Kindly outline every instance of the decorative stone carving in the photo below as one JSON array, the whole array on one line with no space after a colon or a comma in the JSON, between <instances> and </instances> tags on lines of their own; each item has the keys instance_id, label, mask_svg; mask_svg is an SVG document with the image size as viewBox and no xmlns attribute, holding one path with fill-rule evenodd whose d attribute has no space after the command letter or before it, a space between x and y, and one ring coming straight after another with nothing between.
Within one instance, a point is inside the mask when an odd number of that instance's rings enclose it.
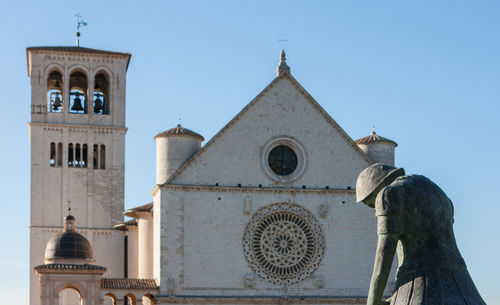
<instances>
[{"instance_id":1,"label":"decorative stone carving","mask_svg":"<svg viewBox=\"0 0 500 305\"><path fill-rule=\"evenodd\" d=\"M248 262L257 275L275 284L286 285L292 284L305 279L315 271L323 258L325 246L324 234L319 223L309 211L296 204L286 203L276 203L261 208L253 215L244 232L243 241L244 252Z\"/></svg>"},{"instance_id":2,"label":"decorative stone carving","mask_svg":"<svg viewBox=\"0 0 500 305\"><path fill-rule=\"evenodd\" d=\"M325 204L320 205L318 209L318 213L320 218L326 218L329 210L329 208L328 204L325 203Z\"/></svg>"},{"instance_id":3,"label":"decorative stone carving","mask_svg":"<svg viewBox=\"0 0 500 305\"><path fill-rule=\"evenodd\" d=\"M243 283L246 289L247 288L255 288L256 286L257 280L257 276L255 273L251 272L252 273L248 273L243 276Z\"/></svg>"}]
</instances>

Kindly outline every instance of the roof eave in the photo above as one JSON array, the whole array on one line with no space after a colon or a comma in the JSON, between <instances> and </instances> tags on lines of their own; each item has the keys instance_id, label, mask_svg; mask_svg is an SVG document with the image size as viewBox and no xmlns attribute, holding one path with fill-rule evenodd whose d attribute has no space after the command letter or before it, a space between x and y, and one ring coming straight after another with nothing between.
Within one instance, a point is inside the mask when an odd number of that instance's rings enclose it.
<instances>
[{"instance_id":1,"label":"roof eave","mask_svg":"<svg viewBox=\"0 0 500 305\"><path fill-rule=\"evenodd\" d=\"M123 56L127 58L126 69L127 72L130 62L132 54L131 53L119 52L107 51L103 50L93 49L91 50L102 51L102 53L90 53L65 50L67 51L58 50L44 49L44 47L27 47L26 50L27 64L28 76L31 76L31 58L30 53L32 52L41 51L60 52L64 53L71 52L82 54L93 54L110 55L114 55ZM89 49L91 48L87 48L85 49Z\"/></svg>"}]
</instances>

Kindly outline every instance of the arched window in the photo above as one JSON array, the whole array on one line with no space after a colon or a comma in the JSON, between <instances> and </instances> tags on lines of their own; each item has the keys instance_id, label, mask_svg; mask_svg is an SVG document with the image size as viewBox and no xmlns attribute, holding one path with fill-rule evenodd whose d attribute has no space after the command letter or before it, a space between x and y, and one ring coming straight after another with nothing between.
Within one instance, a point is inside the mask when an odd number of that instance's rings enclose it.
<instances>
[{"instance_id":1,"label":"arched window","mask_svg":"<svg viewBox=\"0 0 500 305\"><path fill-rule=\"evenodd\" d=\"M68 148L68 167L73 167L74 165L74 159L73 148L73 144L71 143L69 143Z\"/></svg>"},{"instance_id":2,"label":"arched window","mask_svg":"<svg viewBox=\"0 0 500 305\"><path fill-rule=\"evenodd\" d=\"M59 304L64 305L78 305L82 304L82 300L79 291L73 288L68 288L62 289L59 293Z\"/></svg>"},{"instance_id":3,"label":"arched window","mask_svg":"<svg viewBox=\"0 0 500 305\"><path fill-rule=\"evenodd\" d=\"M99 157L98 146L99 145L95 144L93 146L93 167L94 169L98 169L98 168L99 162L98 164Z\"/></svg>"},{"instance_id":4,"label":"arched window","mask_svg":"<svg viewBox=\"0 0 500 305\"><path fill-rule=\"evenodd\" d=\"M155 299L153 295L151 294L148 294L144 295L142 299L143 303L143 305L154 305L155 303Z\"/></svg>"},{"instance_id":5,"label":"arched window","mask_svg":"<svg viewBox=\"0 0 500 305\"><path fill-rule=\"evenodd\" d=\"M50 143L50 157L49 162L50 166L56 166L56 146L54 142Z\"/></svg>"},{"instance_id":6,"label":"arched window","mask_svg":"<svg viewBox=\"0 0 500 305\"><path fill-rule=\"evenodd\" d=\"M118 305L117 302L117 297L112 293L108 293L106 294L105 295L103 305Z\"/></svg>"},{"instance_id":7,"label":"arched window","mask_svg":"<svg viewBox=\"0 0 500 305\"><path fill-rule=\"evenodd\" d=\"M76 167L80 167L81 165L81 149L80 144L75 144L75 153L74 166Z\"/></svg>"},{"instance_id":8,"label":"arched window","mask_svg":"<svg viewBox=\"0 0 500 305\"><path fill-rule=\"evenodd\" d=\"M105 162L106 150L105 145L101 145L100 148L100 154L99 158L100 164L100 169L105 169Z\"/></svg>"},{"instance_id":9,"label":"arched window","mask_svg":"<svg viewBox=\"0 0 500 305\"><path fill-rule=\"evenodd\" d=\"M109 105L108 101L109 93L109 81L104 73L99 73L95 76L94 87L93 110L95 114L109 114Z\"/></svg>"},{"instance_id":10,"label":"arched window","mask_svg":"<svg viewBox=\"0 0 500 305\"><path fill-rule=\"evenodd\" d=\"M125 295L124 300L126 305L136 305L136 297L134 295L129 293L130 294Z\"/></svg>"},{"instance_id":11,"label":"arched window","mask_svg":"<svg viewBox=\"0 0 500 305\"><path fill-rule=\"evenodd\" d=\"M62 143L58 143L57 150L57 166L62 166L62 159L63 149L63 145Z\"/></svg>"},{"instance_id":12,"label":"arched window","mask_svg":"<svg viewBox=\"0 0 500 305\"><path fill-rule=\"evenodd\" d=\"M62 82L63 84L62 76L60 72L56 71L52 71L49 75L47 81L47 111L52 112L61 113L63 109Z\"/></svg>"},{"instance_id":13,"label":"arched window","mask_svg":"<svg viewBox=\"0 0 500 305\"><path fill-rule=\"evenodd\" d=\"M69 113L78 113L83 114L87 113L88 109L87 104L87 79L86 75L81 72L73 72L70 77L70 106Z\"/></svg>"},{"instance_id":14,"label":"arched window","mask_svg":"<svg viewBox=\"0 0 500 305\"><path fill-rule=\"evenodd\" d=\"M80 166L83 167L87 167L88 148L87 144L83 144L82 147L82 160L80 162Z\"/></svg>"}]
</instances>

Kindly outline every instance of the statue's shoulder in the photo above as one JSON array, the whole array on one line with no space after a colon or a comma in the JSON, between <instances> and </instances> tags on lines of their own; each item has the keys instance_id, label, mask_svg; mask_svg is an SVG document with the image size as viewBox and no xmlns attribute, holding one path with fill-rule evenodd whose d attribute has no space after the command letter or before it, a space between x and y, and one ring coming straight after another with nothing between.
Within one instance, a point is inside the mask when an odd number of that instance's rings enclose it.
<instances>
[{"instance_id":1,"label":"statue's shoulder","mask_svg":"<svg viewBox=\"0 0 500 305\"><path fill-rule=\"evenodd\" d=\"M422 175L406 175L397 178L388 186L389 190L389 194L392 193L394 197L395 195L402 196L408 200L418 201L425 197L425 201L433 200L446 201L450 201L444 191L436 184L428 178Z\"/></svg>"},{"instance_id":2,"label":"statue's shoulder","mask_svg":"<svg viewBox=\"0 0 500 305\"><path fill-rule=\"evenodd\" d=\"M393 190L401 190L411 188L409 189L420 188L418 189L425 188L440 188L428 178L422 175L411 174L413 175L407 175L401 176L395 179L388 187Z\"/></svg>"}]
</instances>

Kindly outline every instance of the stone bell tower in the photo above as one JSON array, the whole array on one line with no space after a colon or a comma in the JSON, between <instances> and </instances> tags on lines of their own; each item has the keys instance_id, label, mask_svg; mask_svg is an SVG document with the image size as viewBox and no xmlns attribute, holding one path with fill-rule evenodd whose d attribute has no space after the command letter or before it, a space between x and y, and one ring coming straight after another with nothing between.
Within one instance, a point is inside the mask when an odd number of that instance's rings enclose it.
<instances>
[{"instance_id":1,"label":"stone bell tower","mask_svg":"<svg viewBox=\"0 0 500 305\"><path fill-rule=\"evenodd\" d=\"M27 50L28 74L31 80L31 121L29 125L29 137L31 144L31 210L30 233L30 273L35 266L43 264L45 245L53 235L62 231L65 212L69 206L79 222L78 232L86 237L94 250L95 264L107 267L106 277L124 277L124 241L122 231L113 230L113 226L123 221L124 199L124 156L126 127L125 122L125 102L126 74L131 54L77 47L31 47ZM39 305L40 300L39 281L33 272L30 281L30 305Z\"/></svg>"}]
</instances>

